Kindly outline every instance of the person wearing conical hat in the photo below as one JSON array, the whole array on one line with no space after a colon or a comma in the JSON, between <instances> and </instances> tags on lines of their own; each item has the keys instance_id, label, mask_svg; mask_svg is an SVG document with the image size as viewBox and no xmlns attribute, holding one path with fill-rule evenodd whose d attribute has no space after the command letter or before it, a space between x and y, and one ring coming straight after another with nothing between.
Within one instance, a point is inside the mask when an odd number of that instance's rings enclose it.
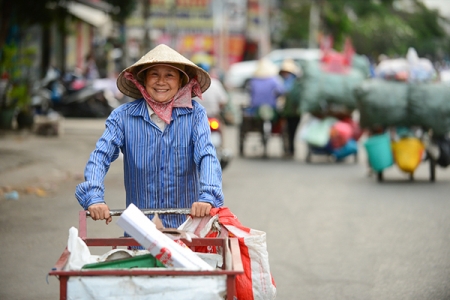
<instances>
[{"instance_id":1,"label":"person wearing conical hat","mask_svg":"<svg viewBox=\"0 0 450 300\"><path fill-rule=\"evenodd\" d=\"M295 137L297 128L301 118L300 109L300 83L298 80L302 75L302 69L291 59L285 59L281 65L279 73L283 79L284 83L285 94L284 98L285 98L283 109L281 115L285 122L285 127L286 139L284 139L284 154L286 158L293 158L295 154Z\"/></svg>"},{"instance_id":2,"label":"person wearing conical hat","mask_svg":"<svg viewBox=\"0 0 450 300\"><path fill-rule=\"evenodd\" d=\"M111 163L123 153L124 182L126 193L126 206L132 203L141 209L191 208L191 216L200 217L207 215L212 207L219 207L223 205L224 196L222 190L222 171L210 138L210 129L205 110L199 103L192 99L195 95L202 99L202 94L209 86L211 81L208 73L168 46L160 44L143 56L135 63L121 72L117 80L117 86L122 93L136 100L121 105L110 114L106 121L106 128L90 157L85 169L85 181L76 186L75 195L81 206L89 211L93 220L106 220L107 225L111 220L109 209L104 198L104 179ZM160 215L165 228L176 228L184 222L186 216L178 215Z\"/></svg>"},{"instance_id":3,"label":"person wearing conical hat","mask_svg":"<svg viewBox=\"0 0 450 300\"><path fill-rule=\"evenodd\" d=\"M278 97L282 95L284 91L282 83L278 75L278 69L276 65L266 58L263 58L258 61L257 68L249 82L250 102L250 107L256 109L263 105L269 105L275 109L276 107Z\"/></svg>"}]
</instances>

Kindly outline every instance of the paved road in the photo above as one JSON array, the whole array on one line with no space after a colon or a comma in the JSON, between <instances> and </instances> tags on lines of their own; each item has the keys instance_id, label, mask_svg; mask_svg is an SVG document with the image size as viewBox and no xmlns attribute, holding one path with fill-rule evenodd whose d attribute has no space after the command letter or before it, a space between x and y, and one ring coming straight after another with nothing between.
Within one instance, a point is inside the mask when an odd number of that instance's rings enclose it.
<instances>
[{"instance_id":1,"label":"paved road","mask_svg":"<svg viewBox=\"0 0 450 300\"><path fill-rule=\"evenodd\" d=\"M361 148L359 163L348 162L337 164L327 162L323 157L315 157L312 164L303 163L304 147L299 141L299 152L294 160L282 160L280 141L275 137L269 142L271 158L265 160L258 157L257 137L251 137L246 148L247 157L243 158L236 157L223 173L223 186L227 205L246 226L266 232L271 270L278 287L278 299L450 299L450 171L446 169L437 169L437 182L429 183L427 164L420 165L414 182L408 182L408 177L392 167L385 174L386 181L381 184L367 175L364 152ZM102 121L75 120L66 123L66 132L61 138L50 140L23 138L22 145L17 147L17 139L7 139L10 151L21 149L33 161L46 160L41 174L28 179L41 178L47 173L52 182L49 193L42 198L34 194L22 195L17 201L0 199L0 230L0 299L58 299L58 279L46 275L66 246L69 228L77 225L77 214L80 208L73 195L74 187L79 181L84 164L102 127ZM124 195L121 174L121 165L119 161L112 165L106 184L106 196L111 208L123 208ZM113 223L107 226L99 222L89 222L89 233L93 236L121 236L121 229ZM226 135L228 145L236 151L236 128L227 128ZM0 181L7 177L2 171ZM42 185L45 180L34 179ZM28 151L34 147L39 151Z\"/></svg>"}]
</instances>

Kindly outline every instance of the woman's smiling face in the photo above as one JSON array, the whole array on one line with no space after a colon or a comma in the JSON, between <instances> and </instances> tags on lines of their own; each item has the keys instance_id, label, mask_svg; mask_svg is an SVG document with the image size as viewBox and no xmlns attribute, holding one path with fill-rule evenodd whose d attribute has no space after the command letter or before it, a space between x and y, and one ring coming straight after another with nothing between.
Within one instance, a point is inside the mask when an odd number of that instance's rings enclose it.
<instances>
[{"instance_id":1,"label":"woman's smiling face","mask_svg":"<svg viewBox=\"0 0 450 300\"><path fill-rule=\"evenodd\" d=\"M145 82L145 88L151 98L157 102L163 103L168 101L172 99L176 94L181 86L181 76L180 71L176 69L166 65L157 65L150 68L146 71Z\"/></svg>"}]
</instances>

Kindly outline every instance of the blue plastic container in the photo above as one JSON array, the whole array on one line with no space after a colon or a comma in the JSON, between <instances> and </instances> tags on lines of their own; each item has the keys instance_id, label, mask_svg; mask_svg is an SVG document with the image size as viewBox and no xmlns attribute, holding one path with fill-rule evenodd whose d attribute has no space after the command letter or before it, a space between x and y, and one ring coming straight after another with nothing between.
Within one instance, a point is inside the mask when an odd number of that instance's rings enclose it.
<instances>
[{"instance_id":1,"label":"blue plastic container","mask_svg":"<svg viewBox=\"0 0 450 300\"><path fill-rule=\"evenodd\" d=\"M370 137L365 141L364 145L367 152L368 157L370 165L374 171L380 172L394 164L393 156L390 138L389 134L382 134L376 135Z\"/></svg>"},{"instance_id":2,"label":"blue plastic container","mask_svg":"<svg viewBox=\"0 0 450 300\"><path fill-rule=\"evenodd\" d=\"M337 160L341 160L350 155L356 154L358 150L357 147L358 147L357 143L354 139L350 139L344 146L338 149L333 150L333 154L336 158Z\"/></svg>"}]
</instances>

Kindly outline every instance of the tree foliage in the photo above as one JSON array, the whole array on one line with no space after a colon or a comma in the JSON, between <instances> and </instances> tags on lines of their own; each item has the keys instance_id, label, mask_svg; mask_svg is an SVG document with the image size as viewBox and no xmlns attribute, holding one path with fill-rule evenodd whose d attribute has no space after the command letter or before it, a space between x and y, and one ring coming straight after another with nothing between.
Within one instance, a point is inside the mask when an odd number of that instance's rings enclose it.
<instances>
[{"instance_id":1,"label":"tree foliage","mask_svg":"<svg viewBox=\"0 0 450 300\"><path fill-rule=\"evenodd\" d=\"M105 2L110 3L113 7L117 8L112 15L112 18L120 23L124 21L133 11L136 7L137 3L137 0L126 0L128 1L120 0L106 0Z\"/></svg>"},{"instance_id":2,"label":"tree foliage","mask_svg":"<svg viewBox=\"0 0 450 300\"><path fill-rule=\"evenodd\" d=\"M399 6L398 1L390 0L364 0L304 0L300 2L286 0L281 2L281 8L287 30L283 31L283 40L291 41L298 39L307 40L309 29L308 17L311 1L316 1L320 8L320 32L325 35L332 35L336 49L341 50L344 42L347 37L351 38L357 52L375 57L382 53L392 56L404 56L409 47L414 47L421 56L437 57L441 53L449 52L448 34L444 27L449 25L449 21L440 15L438 11L429 9L419 0L411 0L408 6Z\"/></svg>"},{"instance_id":3,"label":"tree foliage","mask_svg":"<svg viewBox=\"0 0 450 300\"><path fill-rule=\"evenodd\" d=\"M32 1L24 0L13 0L15 1L2 0L0 3L0 48L1 50L9 33L13 26L24 26L24 27L36 24L40 24L47 27L52 22L59 20L64 14L60 10L56 10L59 1L53 0L36 0Z\"/></svg>"}]
</instances>

